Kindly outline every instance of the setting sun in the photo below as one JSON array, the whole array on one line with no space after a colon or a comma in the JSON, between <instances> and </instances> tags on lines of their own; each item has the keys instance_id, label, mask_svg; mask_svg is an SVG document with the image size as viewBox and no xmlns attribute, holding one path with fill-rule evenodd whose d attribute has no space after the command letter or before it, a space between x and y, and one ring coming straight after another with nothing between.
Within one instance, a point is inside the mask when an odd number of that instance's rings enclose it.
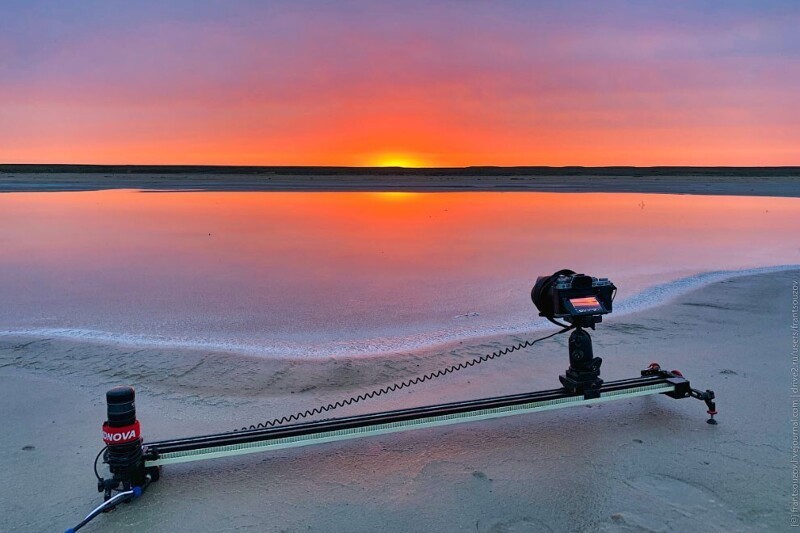
<instances>
[{"instance_id":1,"label":"setting sun","mask_svg":"<svg viewBox=\"0 0 800 533\"><path fill-rule=\"evenodd\" d=\"M429 166L416 157L411 155L403 154L384 154L374 158L368 166L385 167L419 168Z\"/></svg>"}]
</instances>

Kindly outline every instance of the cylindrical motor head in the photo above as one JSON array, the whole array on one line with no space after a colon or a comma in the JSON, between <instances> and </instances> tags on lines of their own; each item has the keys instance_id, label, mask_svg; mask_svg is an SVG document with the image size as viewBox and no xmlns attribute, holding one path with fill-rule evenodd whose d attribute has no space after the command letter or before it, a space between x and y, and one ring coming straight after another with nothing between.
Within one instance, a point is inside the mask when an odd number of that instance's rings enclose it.
<instances>
[{"instance_id":1,"label":"cylindrical motor head","mask_svg":"<svg viewBox=\"0 0 800 533\"><path fill-rule=\"evenodd\" d=\"M107 408L107 420L103 425L103 440L107 447L103 460L108 464L115 482L122 483L123 487L140 486L144 483L145 475L140 424L136 418L135 401L135 390L129 386L121 386L110 389L106 394Z\"/></svg>"},{"instance_id":2,"label":"cylindrical motor head","mask_svg":"<svg viewBox=\"0 0 800 533\"><path fill-rule=\"evenodd\" d=\"M109 446L123 445L141 439L140 425L136 418L135 401L135 390L129 386L120 386L111 389L106 393L107 407L107 420L103 425L103 440Z\"/></svg>"},{"instance_id":3,"label":"cylindrical motor head","mask_svg":"<svg viewBox=\"0 0 800 533\"><path fill-rule=\"evenodd\" d=\"M130 425L136 421L135 400L135 390L129 386L117 386L106 392L108 424L113 427L120 427Z\"/></svg>"}]
</instances>

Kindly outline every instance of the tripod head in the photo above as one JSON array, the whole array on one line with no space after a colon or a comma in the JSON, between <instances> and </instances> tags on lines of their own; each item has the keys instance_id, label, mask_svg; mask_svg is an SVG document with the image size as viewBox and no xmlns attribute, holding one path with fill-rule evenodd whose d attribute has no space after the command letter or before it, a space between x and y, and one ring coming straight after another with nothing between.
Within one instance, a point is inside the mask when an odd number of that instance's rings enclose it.
<instances>
[{"instance_id":1,"label":"tripod head","mask_svg":"<svg viewBox=\"0 0 800 533\"><path fill-rule=\"evenodd\" d=\"M599 397L599 388L603 385L603 380L599 378L602 361L601 357L594 357L591 336L581 326L577 326L571 334L568 342L570 366L563 375L559 375L559 380L564 388L573 393L583 393L586 399Z\"/></svg>"}]
</instances>

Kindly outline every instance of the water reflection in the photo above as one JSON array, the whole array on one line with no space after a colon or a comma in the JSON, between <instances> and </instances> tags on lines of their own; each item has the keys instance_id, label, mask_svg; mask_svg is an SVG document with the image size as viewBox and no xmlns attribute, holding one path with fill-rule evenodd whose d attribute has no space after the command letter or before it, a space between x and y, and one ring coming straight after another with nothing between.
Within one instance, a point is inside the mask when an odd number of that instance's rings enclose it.
<instances>
[{"instance_id":1,"label":"water reflection","mask_svg":"<svg viewBox=\"0 0 800 533\"><path fill-rule=\"evenodd\" d=\"M621 299L647 286L702 271L800 262L796 238L800 224L800 200L791 198L686 196L631 194L497 193L340 193L142 192L118 190L75 193L19 193L0 195L0 300L0 330L42 328L72 335L111 335L126 341L205 343L278 353L365 351L432 341L452 334L483 334L501 328L524 328L536 319L527 294L536 275L565 267L610 277L619 285Z\"/></svg>"}]
</instances>

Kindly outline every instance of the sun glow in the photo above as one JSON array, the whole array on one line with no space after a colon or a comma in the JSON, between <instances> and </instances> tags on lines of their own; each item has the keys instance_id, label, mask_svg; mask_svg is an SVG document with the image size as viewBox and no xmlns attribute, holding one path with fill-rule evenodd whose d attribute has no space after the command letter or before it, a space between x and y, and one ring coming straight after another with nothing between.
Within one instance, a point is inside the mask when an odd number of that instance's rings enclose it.
<instances>
[{"instance_id":1,"label":"sun glow","mask_svg":"<svg viewBox=\"0 0 800 533\"><path fill-rule=\"evenodd\" d=\"M373 158L369 166L384 167L419 168L427 165L416 157L406 154L382 154Z\"/></svg>"}]
</instances>

